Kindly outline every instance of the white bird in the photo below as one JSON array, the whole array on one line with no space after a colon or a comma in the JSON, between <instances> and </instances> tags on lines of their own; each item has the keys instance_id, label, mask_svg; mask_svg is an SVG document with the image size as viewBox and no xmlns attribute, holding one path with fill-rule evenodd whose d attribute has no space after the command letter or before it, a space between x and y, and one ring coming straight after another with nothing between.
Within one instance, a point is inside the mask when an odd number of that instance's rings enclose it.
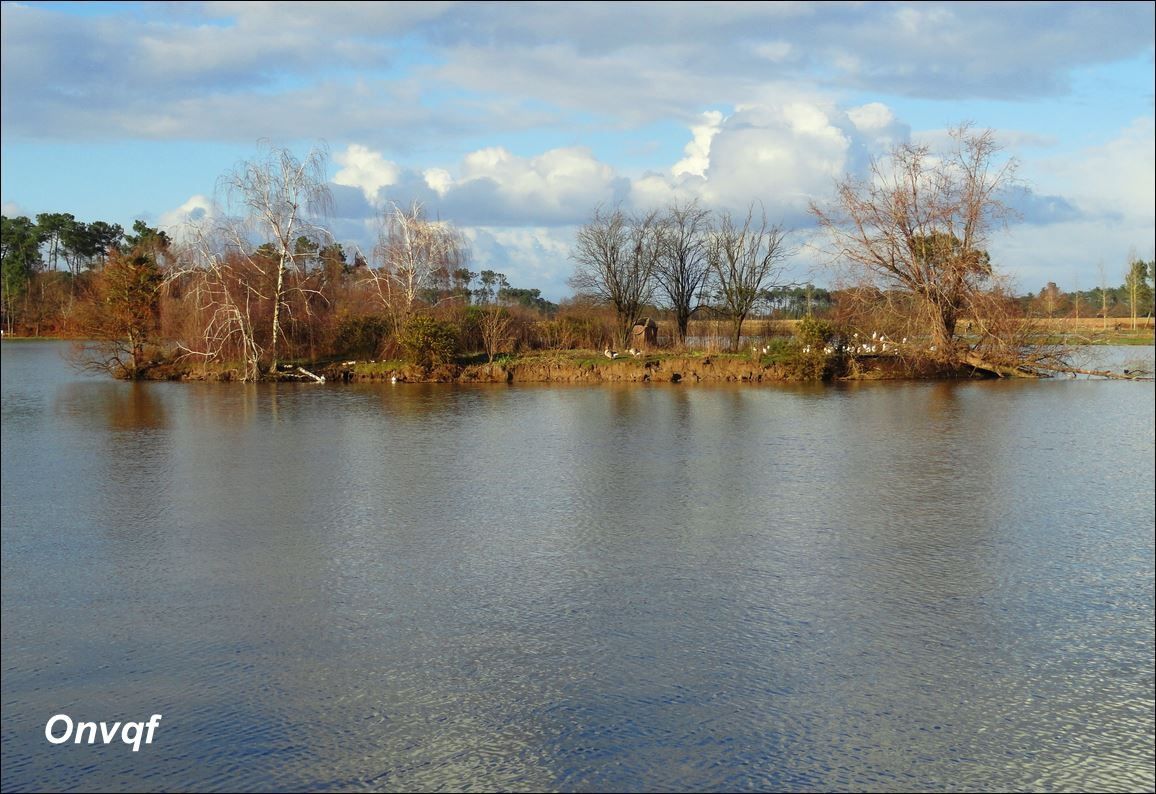
<instances>
[{"instance_id":1,"label":"white bird","mask_svg":"<svg viewBox=\"0 0 1156 794\"><path fill-rule=\"evenodd\" d=\"M605 356L610 359L614 359L618 357L618 352L610 349L608 346L604 351Z\"/></svg>"},{"instance_id":2,"label":"white bird","mask_svg":"<svg viewBox=\"0 0 1156 794\"><path fill-rule=\"evenodd\" d=\"M632 356L637 357L642 356L642 351L638 349L631 347L628 351Z\"/></svg>"}]
</instances>

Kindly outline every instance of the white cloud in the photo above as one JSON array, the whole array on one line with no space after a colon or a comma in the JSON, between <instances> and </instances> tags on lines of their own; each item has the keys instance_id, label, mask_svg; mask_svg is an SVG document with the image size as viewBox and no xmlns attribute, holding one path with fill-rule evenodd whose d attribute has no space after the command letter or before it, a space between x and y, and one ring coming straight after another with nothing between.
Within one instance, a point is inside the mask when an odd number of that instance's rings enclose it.
<instances>
[{"instance_id":1,"label":"white cloud","mask_svg":"<svg viewBox=\"0 0 1156 794\"><path fill-rule=\"evenodd\" d=\"M1115 138L1102 145L1086 148L1074 156L1048 160L1040 164L1041 178L1050 187L1067 186L1075 203L1087 212L1102 216L1133 218L1139 222L1151 225L1156 221L1156 153L1153 143L1156 133L1153 118L1137 118Z\"/></svg>"},{"instance_id":2,"label":"white cloud","mask_svg":"<svg viewBox=\"0 0 1156 794\"><path fill-rule=\"evenodd\" d=\"M539 289L545 298L557 301L571 293L566 283L573 271L573 263L569 258L575 234L574 227L472 227L464 231L470 242L472 257L470 268L476 271L488 269L505 274L513 287Z\"/></svg>"},{"instance_id":3,"label":"white cloud","mask_svg":"<svg viewBox=\"0 0 1156 794\"><path fill-rule=\"evenodd\" d=\"M847 110L847 115L856 128L880 141L884 140L897 144L909 134L909 130L906 126L899 123L890 108L879 102L873 102Z\"/></svg>"},{"instance_id":4,"label":"white cloud","mask_svg":"<svg viewBox=\"0 0 1156 794\"><path fill-rule=\"evenodd\" d=\"M594 205L614 200L616 173L612 167L598 161L588 149L581 147L552 149L533 157L518 156L501 147L490 147L469 153L459 166L459 176L443 196L443 204L449 216L471 219L478 223L499 225L572 223L575 217L583 217Z\"/></svg>"},{"instance_id":5,"label":"white cloud","mask_svg":"<svg viewBox=\"0 0 1156 794\"><path fill-rule=\"evenodd\" d=\"M712 140L719 130L724 115L717 111L709 111L702 114L703 123L691 127L692 139L684 149L685 157L674 165L671 170L675 177L685 174L696 176L703 176L709 164L710 146Z\"/></svg>"},{"instance_id":6,"label":"white cloud","mask_svg":"<svg viewBox=\"0 0 1156 794\"><path fill-rule=\"evenodd\" d=\"M382 154L364 146L350 147L356 156L342 158L348 169L356 162L358 179L347 173L342 181L362 187L369 185L377 197L379 184L389 183L391 201L424 201L428 210L455 224L470 238L474 253L472 267L504 271L516 285L535 286L554 299L567 294L566 280L573 269L569 257L575 231L597 206L621 202L627 209L647 210L663 208L674 201L701 200L708 207L742 212L753 201L761 201L771 221L804 231L812 223L806 212L810 198L826 196L847 168L859 167L866 152L878 152L907 132L888 107L878 103L843 111L830 104L797 100L775 105L747 105L728 117L709 112L688 128L687 157L663 173L649 172L630 180L582 146L550 149L534 156L519 156L502 147L486 147L467 153L453 170L437 167L412 172L385 160ZM388 179L371 181L363 173L387 173ZM800 256L797 270L810 262Z\"/></svg>"},{"instance_id":7,"label":"white cloud","mask_svg":"<svg viewBox=\"0 0 1156 794\"><path fill-rule=\"evenodd\" d=\"M200 194L192 196L180 206L160 215L156 228L167 232L172 239L178 242L188 242L193 239L194 229L202 227L213 220L218 214L216 206L210 198Z\"/></svg>"},{"instance_id":8,"label":"white cloud","mask_svg":"<svg viewBox=\"0 0 1156 794\"><path fill-rule=\"evenodd\" d=\"M453 169L433 166L419 172L394 163L366 145L352 145L336 158L343 167L334 178L335 186L359 191L378 208L388 192L390 201L424 203L427 209L477 237L475 243L495 261L485 266L500 270L502 259L514 263L528 278L539 274L557 286L565 281L553 271L533 274L534 257L547 257L553 268L566 259L574 228L585 222L597 206L618 204L641 211L663 208L675 201L701 200L708 207L742 212L754 201L762 202L771 221L797 227L811 224L806 212L810 198L826 195L848 167L856 167L863 152L876 152L907 129L880 103L844 112L829 104L796 100L776 105L746 105L727 118L717 112L704 113L688 130L687 156L663 173L651 172L630 179L583 147L553 148L533 156L519 156L503 147L487 147L468 152ZM356 211L371 215L371 209L342 199L343 217L353 221Z\"/></svg>"},{"instance_id":9,"label":"white cloud","mask_svg":"<svg viewBox=\"0 0 1156 794\"><path fill-rule=\"evenodd\" d=\"M1006 269L1016 273L1023 291L1036 291L1051 280L1068 288L1089 289L1100 284L1099 266L1103 264L1109 285L1121 284L1129 256L1151 257L1156 243L1156 164L1153 146L1154 126L1151 118L1140 118L1107 143L1086 148L1074 155L1031 162L1022 175L1035 190L1062 194L1077 210L1076 218L1049 225L1017 224L993 240L993 258Z\"/></svg>"},{"instance_id":10,"label":"white cloud","mask_svg":"<svg viewBox=\"0 0 1156 794\"><path fill-rule=\"evenodd\" d=\"M345 152L334 156L335 161L343 167L333 177L334 184L350 186L362 190L368 202L376 206L380 203L379 199L381 189L397 183L402 170L394 163L385 159L381 152L371 151L368 147L353 143L346 148Z\"/></svg>"},{"instance_id":11,"label":"white cloud","mask_svg":"<svg viewBox=\"0 0 1156 794\"><path fill-rule=\"evenodd\" d=\"M451 188L454 182L452 175L444 169L440 168L431 168L423 171L423 176L427 185L440 197L444 197Z\"/></svg>"},{"instance_id":12,"label":"white cloud","mask_svg":"<svg viewBox=\"0 0 1156 794\"><path fill-rule=\"evenodd\" d=\"M861 129L848 114L832 106L797 101L781 106L762 105L745 107L726 119L712 141L710 161L701 195L708 204L737 210L754 201L761 201L771 218L786 218L789 226L805 223L807 205L813 199L829 195L837 179L858 166L860 152L875 152L886 142L891 129L889 124L881 129Z\"/></svg>"}]
</instances>

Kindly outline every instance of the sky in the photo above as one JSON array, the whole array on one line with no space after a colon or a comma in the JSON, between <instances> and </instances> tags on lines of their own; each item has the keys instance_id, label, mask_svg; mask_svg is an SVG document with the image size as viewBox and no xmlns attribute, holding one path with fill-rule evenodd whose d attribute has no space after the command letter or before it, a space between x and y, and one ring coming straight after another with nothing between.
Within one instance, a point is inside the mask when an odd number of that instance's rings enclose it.
<instances>
[{"instance_id":1,"label":"sky","mask_svg":"<svg viewBox=\"0 0 1156 794\"><path fill-rule=\"evenodd\" d=\"M326 151L334 211L327 225L347 250L371 252L384 211L420 201L428 215L454 224L470 242L470 269L502 271L512 284L556 301L568 297L575 232L600 206L646 211L696 199L710 209L744 214L754 201L791 233L787 279L832 286L834 273L821 252L808 205L830 201L838 179L857 175L899 143L943 145L947 130L965 123L993 132L1004 156L1017 162L1019 219L992 234L988 253L1021 293L1036 292L1051 280L1067 290L1121 284L1131 257L1152 258L1156 242L1156 120L1154 116L1154 2L690 2L619 2L306 2L2 3L1 200L6 217L68 211L79 220L132 225L137 218L180 237L188 223L218 214L218 180L240 163L260 157L263 146L286 147L302 158L315 149Z\"/></svg>"}]
</instances>

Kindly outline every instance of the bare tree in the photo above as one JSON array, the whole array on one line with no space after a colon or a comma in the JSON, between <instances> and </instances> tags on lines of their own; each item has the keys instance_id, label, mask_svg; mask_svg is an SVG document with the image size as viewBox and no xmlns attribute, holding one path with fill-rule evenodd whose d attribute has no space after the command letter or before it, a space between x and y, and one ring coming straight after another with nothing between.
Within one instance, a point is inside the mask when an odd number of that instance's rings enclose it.
<instances>
[{"instance_id":1,"label":"bare tree","mask_svg":"<svg viewBox=\"0 0 1156 794\"><path fill-rule=\"evenodd\" d=\"M707 244L711 230L711 212L699 205L696 200L685 204L675 203L668 207L659 220L659 247L655 275L658 286L666 298L675 316L677 341L681 344L685 343L690 318L703 303L709 288L711 270Z\"/></svg>"},{"instance_id":2,"label":"bare tree","mask_svg":"<svg viewBox=\"0 0 1156 794\"><path fill-rule=\"evenodd\" d=\"M390 312L395 328L399 328L412 311L420 295L429 287L438 271L450 273L463 267L469 258L469 250L463 237L450 224L427 220L421 204L415 202L408 209L394 204L383 214L378 243L373 253L380 269L368 268L367 278L383 306Z\"/></svg>"},{"instance_id":3,"label":"bare tree","mask_svg":"<svg viewBox=\"0 0 1156 794\"><path fill-rule=\"evenodd\" d=\"M510 332L513 325L513 317L507 308L494 305L488 305L483 307L478 321L478 325L487 357L487 361L492 363L501 346L512 341Z\"/></svg>"},{"instance_id":4,"label":"bare tree","mask_svg":"<svg viewBox=\"0 0 1156 794\"><path fill-rule=\"evenodd\" d=\"M258 342L256 324L261 306L267 302L261 286L265 272L254 267L251 259L229 246L214 234L220 230L206 224L189 227L188 235L191 239L186 255L178 258L180 264L171 270L167 279L170 283L182 283L185 289L186 303L191 304L197 325L195 339L179 342L178 346L185 355L196 356L206 362L239 360L244 365L241 381L254 381L260 378L260 364L265 348Z\"/></svg>"},{"instance_id":5,"label":"bare tree","mask_svg":"<svg viewBox=\"0 0 1156 794\"><path fill-rule=\"evenodd\" d=\"M848 266L852 275L880 289L908 295L918 323L925 329L939 358L954 359L960 352L955 329L960 318L993 308L986 294L1000 286L985 251L992 226L1006 220L1012 211L1001 201L1001 194L1015 180L1016 160L997 161L998 150L991 131L974 134L966 123L951 131L953 146L945 155L935 155L927 145L904 144L894 147L886 160L873 160L867 179L849 177L837 186L837 197L827 206L812 203L811 211L831 237L833 259Z\"/></svg>"},{"instance_id":6,"label":"bare tree","mask_svg":"<svg viewBox=\"0 0 1156 794\"><path fill-rule=\"evenodd\" d=\"M227 214L231 216L221 230L233 251L244 259L248 268L266 277L269 283L260 285L251 280L246 285L254 294L271 302L270 337L268 345L270 371L276 373L278 361L278 342L282 332L282 310L287 307L287 292L300 286L286 283L289 273L299 268L296 240L302 237L317 240L328 240L330 232L318 222L329 213L332 202L325 176L327 156L323 149L313 149L300 161L290 150L268 147L262 158L241 163L222 179Z\"/></svg>"},{"instance_id":7,"label":"bare tree","mask_svg":"<svg viewBox=\"0 0 1156 794\"><path fill-rule=\"evenodd\" d=\"M631 330L643 307L651 300L659 250L657 211L629 218L619 207L607 213L601 207L596 209L591 220L579 230L572 256L577 268L568 283L578 292L609 303L614 307L623 344L628 343Z\"/></svg>"},{"instance_id":8,"label":"bare tree","mask_svg":"<svg viewBox=\"0 0 1156 794\"><path fill-rule=\"evenodd\" d=\"M715 281L719 311L732 321L732 349L738 349L743 322L768 289L775 286L783 270L783 260L787 257L786 240L787 232L779 225L770 226L763 211L757 221L752 204L741 226L728 211L723 213L710 239L707 256Z\"/></svg>"}]
</instances>

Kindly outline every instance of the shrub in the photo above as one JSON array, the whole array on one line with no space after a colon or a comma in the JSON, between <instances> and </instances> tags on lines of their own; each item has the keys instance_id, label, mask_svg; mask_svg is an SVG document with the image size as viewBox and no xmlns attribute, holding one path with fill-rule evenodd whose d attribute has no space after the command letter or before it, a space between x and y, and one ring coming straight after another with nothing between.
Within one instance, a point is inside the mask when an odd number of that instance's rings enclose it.
<instances>
[{"instance_id":1,"label":"shrub","mask_svg":"<svg viewBox=\"0 0 1156 794\"><path fill-rule=\"evenodd\" d=\"M333 344L335 352L339 355L372 358L377 356L391 332L390 322L385 316L377 315L344 316L339 322Z\"/></svg>"},{"instance_id":2,"label":"shrub","mask_svg":"<svg viewBox=\"0 0 1156 794\"><path fill-rule=\"evenodd\" d=\"M806 317L798 323L795 332L798 339L801 344L815 348L821 348L829 344L836 336L836 329L831 323L811 317Z\"/></svg>"},{"instance_id":3,"label":"shrub","mask_svg":"<svg viewBox=\"0 0 1156 794\"><path fill-rule=\"evenodd\" d=\"M409 362L428 369L453 362L457 353L458 333L453 325L436 319L427 315L414 315L406 321L398 335L398 340Z\"/></svg>"}]
</instances>

